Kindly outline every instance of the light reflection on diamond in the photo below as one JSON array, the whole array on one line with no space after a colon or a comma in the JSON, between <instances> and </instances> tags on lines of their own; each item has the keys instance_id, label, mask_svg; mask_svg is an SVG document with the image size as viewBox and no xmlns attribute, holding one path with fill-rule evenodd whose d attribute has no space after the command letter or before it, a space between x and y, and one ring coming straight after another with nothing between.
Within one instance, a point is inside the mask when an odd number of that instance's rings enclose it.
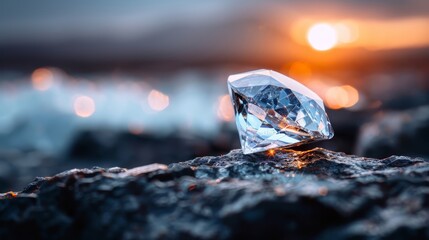
<instances>
[{"instance_id":1,"label":"light reflection on diamond","mask_svg":"<svg viewBox=\"0 0 429 240\"><path fill-rule=\"evenodd\" d=\"M319 96L304 86L294 80L274 71L266 70L258 70L241 74L231 75L228 79L228 85L235 112L236 122L240 137L242 147L244 154L263 151L273 148L285 146L294 146L308 142L332 138L334 133L324 108L323 102Z\"/></svg>"}]
</instances>

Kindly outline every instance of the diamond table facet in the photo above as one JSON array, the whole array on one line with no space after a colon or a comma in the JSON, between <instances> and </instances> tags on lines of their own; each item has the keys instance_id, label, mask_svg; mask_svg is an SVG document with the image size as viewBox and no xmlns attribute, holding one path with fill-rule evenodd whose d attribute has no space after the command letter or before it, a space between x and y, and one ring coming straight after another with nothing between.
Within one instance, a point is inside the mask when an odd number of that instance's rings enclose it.
<instances>
[{"instance_id":1,"label":"diamond table facet","mask_svg":"<svg viewBox=\"0 0 429 240\"><path fill-rule=\"evenodd\" d=\"M257 152L265 151L269 149L280 147L291 147L314 141L329 139L333 137L334 133L324 107L322 99L315 93L300 83L290 78L272 70L258 70L254 71L232 75L228 79L228 86L235 112L235 118L240 137L243 153L247 154Z\"/></svg>"}]
</instances>

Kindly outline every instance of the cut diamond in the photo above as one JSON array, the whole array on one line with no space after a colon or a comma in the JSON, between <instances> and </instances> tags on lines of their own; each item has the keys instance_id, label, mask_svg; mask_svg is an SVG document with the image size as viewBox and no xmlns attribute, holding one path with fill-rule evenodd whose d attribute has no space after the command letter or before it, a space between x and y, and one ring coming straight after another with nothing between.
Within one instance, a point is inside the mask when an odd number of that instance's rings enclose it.
<instances>
[{"instance_id":1,"label":"cut diamond","mask_svg":"<svg viewBox=\"0 0 429 240\"><path fill-rule=\"evenodd\" d=\"M228 79L228 86L235 112L235 116L237 127L239 132L242 149L245 154L264 151L274 148L287 146L288 147L296 146L305 143L332 138L334 133L324 107L322 99L315 93L303 85L296 81L277 72L270 70L257 70L255 71L232 75Z\"/></svg>"}]
</instances>

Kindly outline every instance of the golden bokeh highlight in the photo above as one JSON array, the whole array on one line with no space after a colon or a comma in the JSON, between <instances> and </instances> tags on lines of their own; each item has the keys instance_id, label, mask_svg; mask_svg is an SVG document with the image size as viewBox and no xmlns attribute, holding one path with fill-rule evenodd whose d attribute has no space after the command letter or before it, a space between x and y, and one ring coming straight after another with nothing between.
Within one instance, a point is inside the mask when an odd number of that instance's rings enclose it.
<instances>
[{"instance_id":1,"label":"golden bokeh highlight","mask_svg":"<svg viewBox=\"0 0 429 240\"><path fill-rule=\"evenodd\" d=\"M148 96L148 103L150 108L155 111L162 111L165 109L169 106L169 96L159 91L154 89L155 90L151 90Z\"/></svg>"},{"instance_id":2,"label":"golden bokeh highlight","mask_svg":"<svg viewBox=\"0 0 429 240\"><path fill-rule=\"evenodd\" d=\"M39 91L45 91L49 89L52 86L53 82L53 72L46 68L39 68L35 70L34 70L31 76L31 80L32 82L33 88Z\"/></svg>"},{"instance_id":3,"label":"golden bokeh highlight","mask_svg":"<svg viewBox=\"0 0 429 240\"><path fill-rule=\"evenodd\" d=\"M347 93L348 97L348 101L346 106L344 107L348 108L353 106L358 103L359 99L359 93L357 89L349 85L346 85L342 87Z\"/></svg>"},{"instance_id":4,"label":"golden bokeh highlight","mask_svg":"<svg viewBox=\"0 0 429 240\"><path fill-rule=\"evenodd\" d=\"M231 101L229 94L219 97L218 104L217 115L220 120L228 122L234 120L234 110Z\"/></svg>"},{"instance_id":5,"label":"golden bokeh highlight","mask_svg":"<svg viewBox=\"0 0 429 240\"><path fill-rule=\"evenodd\" d=\"M335 86L328 89L325 94L325 98L326 104L329 108L334 109L348 108L354 106L359 100L359 94L357 90L353 87L349 85L345 85L343 86Z\"/></svg>"},{"instance_id":6,"label":"golden bokeh highlight","mask_svg":"<svg viewBox=\"0 0 429 240\"><path fill-rule=\"evenodd\" d=\"M86 96L79 96L74 100L74 104L73 105L75 114L80 117L85 118L89 117L94 114L95 110L95 104L94 100L90 97Z\"/></svg>"},{"instance_id":7,"label":"golden bokeh highlight","mask_svg":"<svg viewBox=\"0 0 429 240\"><path fill-rule=\"evenodd\" d=\"M340 109L344 107L347 104L348 100L347 92L342 88L338 86L334 87L332 87L327 90L325 96L326 105L330 108L333 109Z\"/></svg>"}]
</instances>

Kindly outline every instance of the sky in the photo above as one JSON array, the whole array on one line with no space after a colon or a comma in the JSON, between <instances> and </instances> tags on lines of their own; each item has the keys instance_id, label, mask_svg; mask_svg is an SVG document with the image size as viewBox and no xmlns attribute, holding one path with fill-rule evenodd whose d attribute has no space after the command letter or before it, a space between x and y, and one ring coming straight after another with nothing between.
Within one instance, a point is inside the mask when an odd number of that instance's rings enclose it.
<instances>
[{"instance_id":1,"label":"sky","mask_svg":"<svg viewBox=\"0 0 429 240\"><path fill-rule=\"evenodd\" d=\"M225 59L232 60L258 57L270 59L281 59L285 56L294 56L302 54L302 46L296 45L291 32L296 22L306 18L314 22L349 20L357 21L364 26L361 35L362 42L348 47L376 49L385 46L389 48L424 47L429 46L429 26L425 30L425 25L429 25L429 0L390 0L372 1L368 0L288 1L221 0L215 1L116 1L112 0L98 1L67 1L45 0L39 1L3 0L0 9L0 50L4 53L3 62L9 59L41 58L97 61L101 59L130 60L139 59L152 61L161 60L170 60L174 61L187 60ZM383 28L394 37L402 30L395 27L400 25L407 31L402 42L388 45L382 35L378 36L379 29ZM393 37L387 35L388 40Z\"/></svg>"}]
</instances>

